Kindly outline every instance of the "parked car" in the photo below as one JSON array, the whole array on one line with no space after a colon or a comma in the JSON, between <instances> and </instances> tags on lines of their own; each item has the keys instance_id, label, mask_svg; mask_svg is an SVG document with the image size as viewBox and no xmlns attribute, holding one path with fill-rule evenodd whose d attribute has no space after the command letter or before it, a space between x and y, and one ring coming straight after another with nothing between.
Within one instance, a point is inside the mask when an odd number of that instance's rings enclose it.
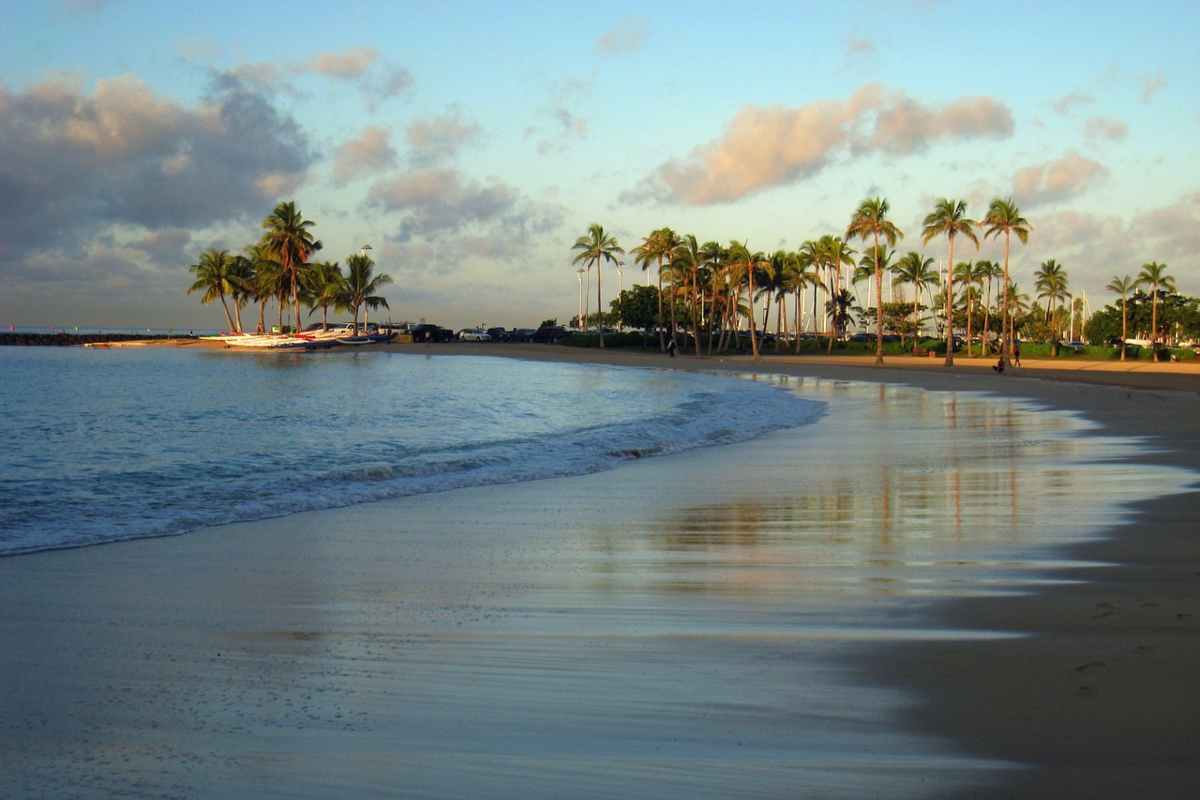
<instances>
[{"instance_id":1,"label":"parked car","mask_svg":"<svg viewBox=\"0 0 1200 800\"><path fill-rule=\"evenodd\" d=\"M478 329L463 329L458 334L458 339L465 342L467 341L482 342L491 341L491 337L488 333Z\"/></svg>"},{"instance_id":2,"label":"parked car","mask_svg":"<svg viewBox=\"0 0 1200 800\"><path fill-rule=\"evenodd\" d=\"M531 341L541 343L556 343L567 336L568 332L563 326L549 326L540 328L531 336Z\"/></svg>"},{"instance_id":3,"label":"parked car","mask_svg":"<svg viewBox=\"0 0 1200 800\"><path fill-rule=\"evenodd\" d=\"M501 327L488 328L486 332L492 341L504 341L507 333L506 328Z\"/></svg>"},{"instance_id":4,"label":"parked car","mask_svg":"<svg viewBox=\"0 0 1200 800\"><path fill-rule=\"evenodd\" d=\"M526 343L531 342L536 331L535 329L520 328L511 330L504 339L509 342Z\"/></svg>"}]
</instances>

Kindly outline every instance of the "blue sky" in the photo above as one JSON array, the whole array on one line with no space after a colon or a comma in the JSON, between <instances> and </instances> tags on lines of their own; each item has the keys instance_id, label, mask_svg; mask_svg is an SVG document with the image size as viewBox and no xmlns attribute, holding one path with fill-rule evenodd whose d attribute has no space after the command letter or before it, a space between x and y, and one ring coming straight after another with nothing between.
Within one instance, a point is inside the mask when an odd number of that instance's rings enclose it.
<instances>
[{"instance_id":1,"label":"blue sky","mask_svg":"<svg viewBox=\"0 0 1200 800\"><path fill-rule=\"evenodd\" d=\"M9 290L0 296L0 321L24 324L218 325L221 312L184 295L188 266L206 246L242 247L277 199L293 198L317 224L326 258L340 259L367 241L395 283L388 292L394 318L513 325L574 313L576 294L569 245L592 221L603 223L628 247L662 224L704 239L746 239L767 250L843 229L852 210L867 194L883 194L907 236L899 248L944 255L937 241L922 249L918 223L939 196L963 197L978 215L992 196L1014 194L1035 229L1029 245L1015 254L1015 275L1025 285L1040 259L1056 257L1098 306L1107 280L1152 259L1169 262L1184 291L1198 292L1194 255L1200 248L1200 107L1192 79L1200 70L1195 38L1200 13L1187 4L1017 3L993 18L977 3L747 4L534 4L296 3L284 18L274 4L209 2L192 8L129 0L5 4L6 47L0 50L0 269Z\"/></svg>"}]
</instances>

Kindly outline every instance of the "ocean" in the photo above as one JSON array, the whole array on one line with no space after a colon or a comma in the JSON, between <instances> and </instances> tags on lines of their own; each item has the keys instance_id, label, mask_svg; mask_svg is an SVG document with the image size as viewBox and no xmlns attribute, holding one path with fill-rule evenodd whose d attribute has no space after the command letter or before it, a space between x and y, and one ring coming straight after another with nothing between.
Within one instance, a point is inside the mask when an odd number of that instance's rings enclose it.
<instances>
[{"instance_id":1,"label":"ocean","mask_svg":"<svg viewBox=\"0 0 1200 800\"><path fill-rule=\"evenodd\" d=\"M729 377L478 358L429 357L380 352L301 354L251 354L157 348L102 351L73 348L6 348L0 351L0 442L0 556L183 533L199 528L468 486L515 482L601 471L629 460L741 440L816 419L824 406L781 389Z\"/></svg>"}]
</instances>

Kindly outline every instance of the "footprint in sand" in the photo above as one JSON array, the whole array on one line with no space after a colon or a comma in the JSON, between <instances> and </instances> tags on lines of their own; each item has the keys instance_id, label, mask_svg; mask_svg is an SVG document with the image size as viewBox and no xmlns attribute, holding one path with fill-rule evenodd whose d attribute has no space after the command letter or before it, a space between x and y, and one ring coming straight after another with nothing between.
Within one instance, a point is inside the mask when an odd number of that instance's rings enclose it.
<instances>
[{"instance_id":1,"label":"footprint in sand","mask_svg":"<svg viewBox=\"0 0 1200 800\"><path fill-rule=\"evenodd\" d=\"M1087 697L1095 696L1096 690L1092 687L1084 685L1078 688L1075 692L1076 696Z\"/></svg>"},{"instance_id":2,"label":"footprint in sand","mask_svg":"<svg viewBox=\"0 0 1200 800\"><path fill-rule=\"evenodd\" d=\"M1094 668L1101 668L1106 667L1106 663L1102 661L1092 661L1078 666L1074 668L1075 671L1082 673Z\"/></svg>"}]
</instances>

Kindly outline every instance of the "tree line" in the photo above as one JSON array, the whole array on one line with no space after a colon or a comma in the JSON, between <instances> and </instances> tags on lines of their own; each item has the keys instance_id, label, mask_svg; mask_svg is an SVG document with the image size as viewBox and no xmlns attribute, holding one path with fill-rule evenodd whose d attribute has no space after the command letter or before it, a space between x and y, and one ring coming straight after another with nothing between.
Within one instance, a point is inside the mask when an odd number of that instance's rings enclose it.
<instances>
[{"instance_id":1,"label":"tree line","mask_svg":"<svg viewBox=\"0 0 1200 800\"><path fill-rule=\"evenodd\" d=\"M978 342L979 355L998 352L1005 366L1019 337L1057 342L1068 325L1067 303L1072 300L1066 270L1054 259L1044 260L1034 277L1034 299L1013 281L1008 268L1013 238L1025 245L1033 228L1012 198L993 198L981 220L969 218L965 200L940 199L923 221L920 237L923 244L944 238L950 269L940 274L933 259L912 250L898 257L895 248L906 234L889 219L890 205L884 197L865 199L853 213L843 236L827 235L803 242L797 250L756 251L746 241L700 242L693 234L680 235L668 227L653 230L628 252L643 272L655 268L658 287L636 287L612 302L612 319L647 329L645 288L652 290L657 308L651 324L657 330L660 350L686 326L699 356L706 340L709 354L742 344L738 333L746 325L752 357L759 358L760 331L766 331L773 305L776 309L776 341L793 339L794 351L799 352L806 291L811 295L810 333L826 335L828 353L852 324L874 327L875 364L883 364L885 330L911 340L913 352L919 351L924 310L931 310L938 337L945 343L945 366L954 366L955 330L965 330L967 356ZM600 224L594 224L573 244L574 263L596 272L596 316L585 311L584 321L602 320L601 266L620 265L626 252ZM1165 332L1156 314L1160 299L1175 287L1164 265L1149 261L1136 279L1126 276L1126 292L1147 286L1151 307L1150 338L1157 342ZM996 238L1003 243L1002 261L955 261L956 247L967 244L979 247L981 239ZM851 288L868 281L873 300L863 309ZM889 278L893 290L907 288L908 299L884 301L883 288ZM862 243L860 252L849 245L856 239ZM761 325L755 313L761 302ZM827 298L819 311L819 295Z\"/></svg>"},{"instance_id":2,"label":"tree line","mask_svg":"<svg viewBox=\"0 0 1200 800\"><path fill-rule=\"evenodd\" d=\"M375 262L363 250L346 258L346 271L336 262L309 261L313 254L323 249L323 244L313 236L314 221L305 219L292 201L280 202L262 222L263 235L258 242L248 245L239 253L213 248L205 251L189 269L196 278L187 293L201 292L201 303L221 302L230 332L244 333L241 310L252 302L258 305L257 333L265 333L266 307L273 301L278 307L278 326L283 330L285 314L289 307L295 312L295 330L302 330L301 306L307 306L312 314L321 310L323 326L327 326L329 309L351 312L357 331L360 308L366 318L368 309L389 308L387 299L379 294L382 287L393 282L388 274L374 274Z\"/></svg>"}]
</instances>

